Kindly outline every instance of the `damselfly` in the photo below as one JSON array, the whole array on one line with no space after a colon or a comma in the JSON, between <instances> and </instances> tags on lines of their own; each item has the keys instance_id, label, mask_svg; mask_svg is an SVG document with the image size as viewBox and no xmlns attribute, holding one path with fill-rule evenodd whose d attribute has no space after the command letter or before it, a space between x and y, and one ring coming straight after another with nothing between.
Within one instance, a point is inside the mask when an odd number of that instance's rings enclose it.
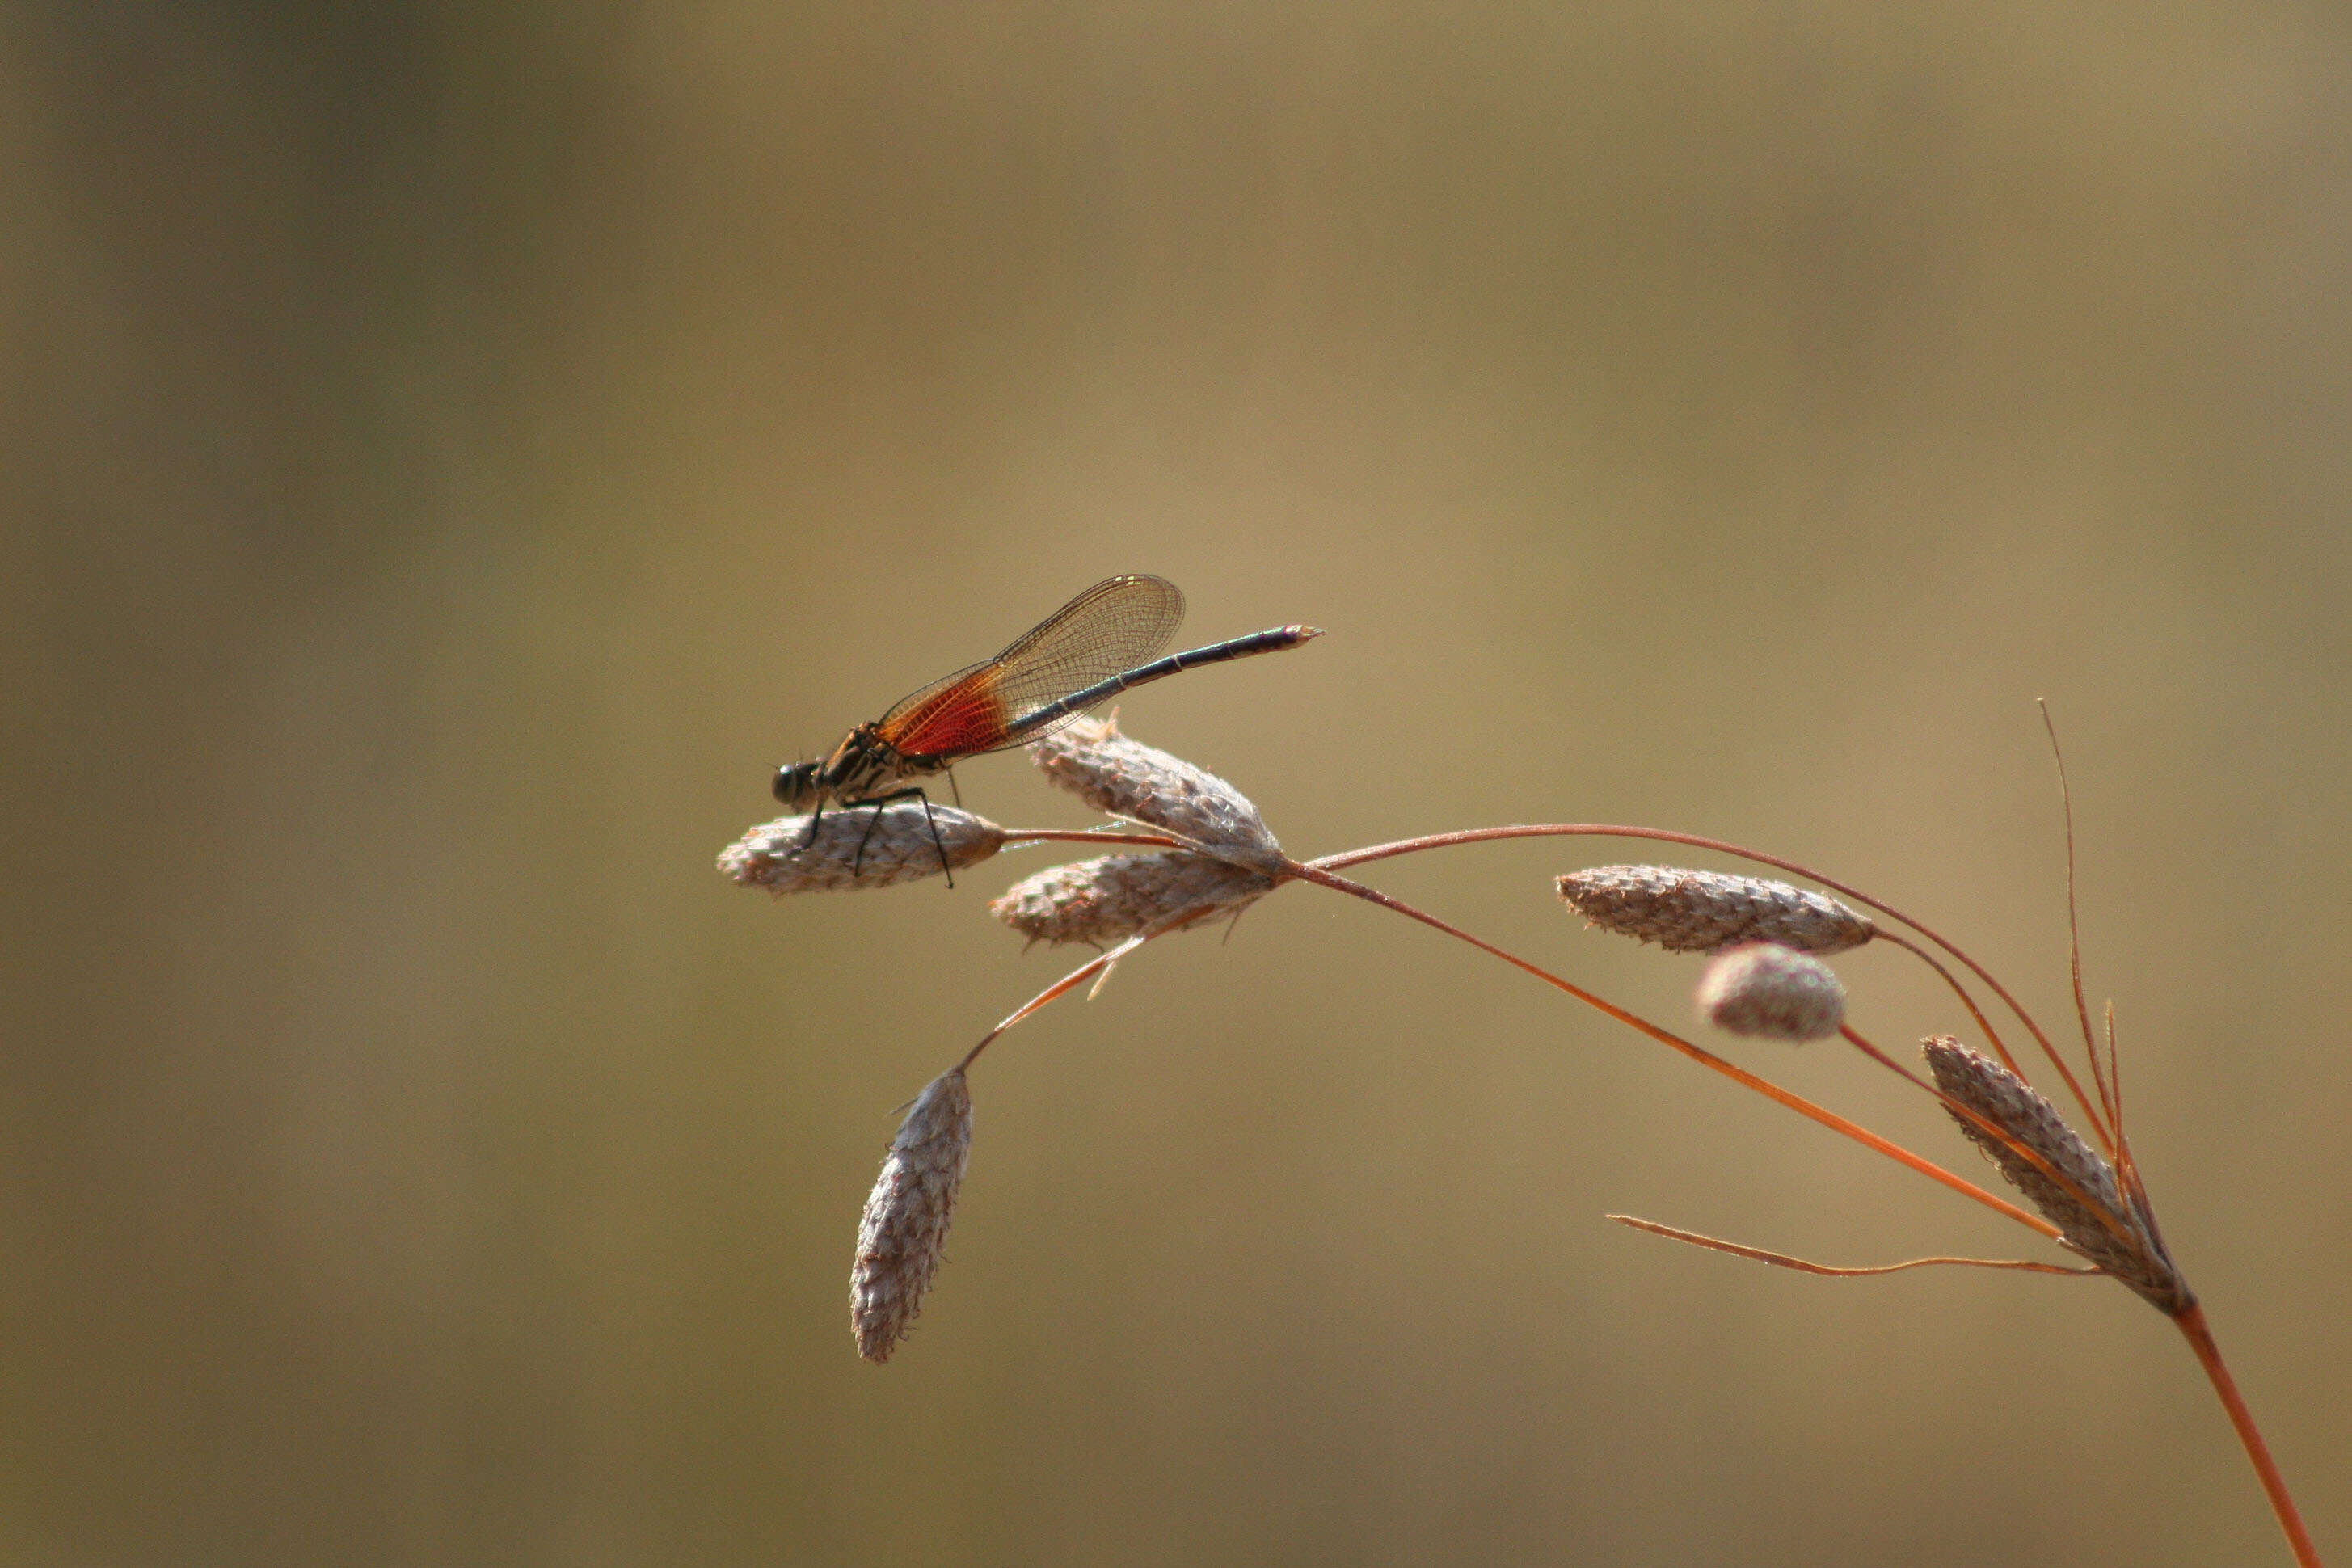
<instances>
[{"instance_id":1,"label":"damselfly","mask_svg":"<svg viewBox=\"0 0 2352 1568\"><path fill-rule=\"evenodd\" d=\"M803 847L814 841L824 806L876 806L910 796L929 800L916 780L945 772L967 757L1021 745L1051 732L1121 691L1202 665L1295 647L1321 633L1305 625L1278 627L1154 659L1172 637L1184 611L1183 596L1174 584L1155 575L1131 574L1109 578L1081 594L994 657L937 680L903 699L876 721L856 726L825 759L785 764L775 773L774 794L785 806L814 813Z\"/></svg>"}]
</instances>

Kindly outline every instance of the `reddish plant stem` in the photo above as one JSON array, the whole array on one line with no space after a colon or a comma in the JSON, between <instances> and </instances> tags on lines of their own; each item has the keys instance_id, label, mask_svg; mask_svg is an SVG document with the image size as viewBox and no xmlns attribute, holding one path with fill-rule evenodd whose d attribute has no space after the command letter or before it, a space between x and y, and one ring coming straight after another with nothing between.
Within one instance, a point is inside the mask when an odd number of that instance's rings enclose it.
<instances>
[{"instance_id":1,"label":"reddish plant stem","mask_svg":"<svg viewBox=\"0 0 2352 1568\"><path fill-rule=\"evenodd\" d=\"M1972 996L1951 972L1930 952L1898 931L1881 929L1874 939L1886 942L1912 954L1939 975L1958 998L2004 1066L2022 1081L2026 1076Z\"/></svg>"},{"instance_id":2,"label":"reddish plant stem","mask_svg":"<svg viewBox=\"0 0 2352 1568\"><path fill-rule=\"evenodd\" d=\"M1649 838L1714 850L1776 867L1821 883L1918 931L1977 974L2028 1027L2064 1079L2104 1143L2113 1152L2114 1140L2048 1038L2018 1002L1978 962L1931 929L1872 898L1801 865L1718 840L1663 830L1605 825L1542 825L1471 830L1384 845L1284 867L1281 873L1350 894L1418 921L1504 961L1743 1086L2056 1240L2059 1228L1842 1117L1753 1074L1510 952L1376 889L1334 874L1334 868L1436 847L1496 839L1529 837L1611 836ZM2173 1317L2220 1398L2301 1568L2321 1568L2321 1560L2272 1456L2220 1352L2200 1305ZM1201 910L1156 924L1055 983L990 1031L962 1060L967 1068L999 1035L1150 939L1200 918ZM1036 830L1008 834L1009 840L1124 843L1175 847L1177 841L1157 836ZM1840 1274L1886 1271L1831 1269L1630 1219L1643 1228L1763 1259ZM1942 972L1998 1048L1997 1036L1954 978L1908 942L1891 937ZM2029 1263L1936 1258L1914 1262L1960 1263L2055 1272L2083 1272ZM1921 1081L1849 1030L1851 1041L1903 1076Z\"/></svg>"},{"instance_id":3,"label":"reddish plant stem","mask_svg":"<svg viewBox=\"0 0 2352 1568\"><path fill-rule=\"evenodd\" d=\"M970 1068L993 1040L1019 1023L1073 989L1085 980L1106 972L1123 957L1155 938L1211 915L1214 910L1204 907L1181 911L1156 922L1087 963L1045 988L989 1031L958 1063L959 1070Z\"/></svg>"},{"instance_id":4,"label":"reddish plant stem","mask_svg":"<svg viewBox=\"0 0 2352 1568\"><path fill-rule=\"evenodd\" d=\"M1603 1217L1630 1227L1705 1248L1805 1273L1833 1278L1853 1278L1881 1276L1928 1266L1967 1266L2084 1278L2104 1276L2105 1270L2095 1268L2072 1268L2034 1261L1939 1256L1914 1258L1883 1266L1843 1267L1825 1265L1693 1232L1631 1215L1612 1214Z\"/></svg>"},{"instance_id":5,"label":"reddish plant stem","mask_svg":"<svg viewBox=\"0 0 2352 1568\"><path fill-rule=\"evenodd\" d=\"M1886 904L1801 864L1725 841L1664 829L1606 824L1545 824L1464 830L1394 842L1319 858L1311 865L1332 870L1382 858L1441 847L1517 837L1583 836L1636 837L1707 849L1769 865L1816 881L1919 931L1975 973L2028 1028L2074 1098L2105 1150L2112 1156L2116 1144L2097 1110L2042 1027L2000 982L1972 957L1929 927Z\"/></svg>"},{"instance_id":6,"label":"reddish plant stem","mask_svg":"<svg viewBox=\"0 0 2352 1568\"><path fill-rule=\"evenodd\" d=\"M1999 1210L2055 1240L2057 1229L1864 1130L1770 1084L1519 958L1374 889L1330 874L1337 868L1454 845L1527 837L1608 836L1648 838L1728 853L1804 876L1916 929L1974 973L2024 1024L2062 1076L2109 1153L2118 1152L2116 1142L2043 1031L2009 992L1972 957L1925 925L1858 891L1796 863L1718 840L1664 830L1609 825L1538 825L1468 830L1371 847L1296 866L1293 874L1392 909L1469 942L1757 1091ZM2321 1560L2264 1439L2224 1362L2200 1304L2173 1318L2205 1371L2254 1469L2300 1568L2321 1568Z\"/></svg>"},{"instance_id":7,"label":"reddish plant stem","mask_svg":"<svg viewBox=\"0 0 2352 1568\"><path fill-rule=\"evenodd\" d=\"M2036 700L2052 749L2061 793L2066 865L2066 906L2068 918L2070 972L2073 998L2094 1084L2115 1128L2113 1155L2128 1175L2128 1147L2123 1137L2121 1103L2118 1091L2112 1089L2101 1068L2098 1039L2093 1028L2084 993L2078 910L2076 855L2070 782L2047 700Z\"/></svg>"},{"instance_id":8,"label":"reddish plant stem","mask_svg":"<svg viewBox=\"0 0 2352 1568\"><path fill-rule=\"evenodd\" d=\"M2057 1226L2009 1203L1853 1122L1744 1069L1538 966L1379 890L1333 874L1318 864L1293 864L1288 874L1352 895L1414 919L1504 961L1716 1072L1963 1194L2054 1240L2060 1234Z\"/></svg>"},{"instance_id":9,"label":"reddish plant stem","mask_svg":"<svg viewBox=\"0 0 2352 1568\"><path fill-rule=\"evenodd\" d=\"M1032 830L1015 829L1005 831L1003 841L1006 846L1035 842L1062 842L1143 846L1164 848L1181 847L1177 839L1162 835L1099 833L1078 830Z\"/></svg>"},{"instance_id":10,"label":"reddish plant stem","mask_svg":"<svg viewBox=\"0 0 2352 1568\"><path fill-rule=\"evenodd\" d=\"M2206 1372L2255 1470L2290 1547L2302 1568L2320 1568L2321 1560L2273 1459L2221 1356L2200 1306L2194 1306L2173 1319Z\"/></svg>"}]
</instances>

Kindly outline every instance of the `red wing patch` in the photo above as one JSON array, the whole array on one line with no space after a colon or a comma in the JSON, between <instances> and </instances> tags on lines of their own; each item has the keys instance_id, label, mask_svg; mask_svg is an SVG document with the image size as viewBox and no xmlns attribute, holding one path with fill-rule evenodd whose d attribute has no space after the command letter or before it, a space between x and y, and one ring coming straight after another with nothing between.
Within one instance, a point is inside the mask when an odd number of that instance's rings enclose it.
<instances>
[{"instance_id":1,"label":"red wing patch","mask_svg":"<svg viewBox=\"0 0 2352 1568\"><path fill-rule=\"evenodd\" d=\"M995 750L1006 744L1007 716L993 689L995 669L987 668L886 724L884 740L904 756L968 755Z\"/></svg>"}]
</instances>

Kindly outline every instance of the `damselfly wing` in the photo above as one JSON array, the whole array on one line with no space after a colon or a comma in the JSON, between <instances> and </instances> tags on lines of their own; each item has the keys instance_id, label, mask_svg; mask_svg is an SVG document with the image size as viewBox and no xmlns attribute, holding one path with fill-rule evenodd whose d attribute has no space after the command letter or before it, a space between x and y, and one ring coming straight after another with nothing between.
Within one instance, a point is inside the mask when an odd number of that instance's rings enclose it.
<instances>
[{"instance_id":1,"label":"damselfly wing","mask_svg":"<svg viewBox=\"0 0 2352 1568\"><path fill-rule=\"evenodd\" d=\"M1065 725L1109 695L1073 707L1067 699L1146 664L1171 642L1185 611L1182 592L1164 578L1139 574L1113 577L1084 592L992 658L944 678L898 701L875 726L884 742L906 759L969 756L1018 746Z\"/></svg>"}]
</instances>

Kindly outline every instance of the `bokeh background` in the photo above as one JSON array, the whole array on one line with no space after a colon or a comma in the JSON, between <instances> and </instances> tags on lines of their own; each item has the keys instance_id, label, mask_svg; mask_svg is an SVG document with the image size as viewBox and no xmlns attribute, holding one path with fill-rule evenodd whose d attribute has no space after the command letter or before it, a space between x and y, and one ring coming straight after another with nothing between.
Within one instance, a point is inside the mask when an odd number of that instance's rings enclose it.
<instances>
[{"instance_id":1,"label":"bokeh background","mask_svg":"<svg viewBox=\"0 0 2352 1568\"><path fill-rule=\"evenodd\" d=\"M772 809L767 774L1118 570L1179 580L1196 641L1304 619L1326 639L1137 693L1125 726L1235 780L1296 853L1507 820L1628 820L1726 836L1814 863L1947 927L2054 1023L2067 1014L2059 803L2033 699L2053 701L2076 780L2089 990L2117 1001L2133 1123L2161 1216L2325 1548L2352 1552L2347 720L2352 716L2352 22L2323 5L708 4L186 5L82 0L0 19L8 523L0 540L6 928L0 934L0 1558L47 1565L2271 1563L2285 1553L2210 1391L2168 1324L2111 1284L1952 1269L1840 1282L1765 1269L1609 1226L1622 1210L1838 1263L1949 1252L2051 1257L2034 1239L1418 926L1301 887L1216 935L1165 942L1004 1040L975 1076L980 1134L948 1262L917 1336L883 1369L855 1358L844 1296L855 1218L903 1100L1074 955L1023 949L982 905L1047 851L890 892L777 902L718 878L714 852ZM1378 867L1376 881L1678 1026L1694 965L1579 929L1547 879L1629 853L1608 841L1475 848ZM1985 1169L1919 1097L1840 1048L1730 1052L1970 1173ZM1966 1023L1906 960L1845 960L1861 1026L1891 1047ZM1016 754L960 770L966 802L1009 824L1083 826Z\"/></svg>"}]
</instances>

